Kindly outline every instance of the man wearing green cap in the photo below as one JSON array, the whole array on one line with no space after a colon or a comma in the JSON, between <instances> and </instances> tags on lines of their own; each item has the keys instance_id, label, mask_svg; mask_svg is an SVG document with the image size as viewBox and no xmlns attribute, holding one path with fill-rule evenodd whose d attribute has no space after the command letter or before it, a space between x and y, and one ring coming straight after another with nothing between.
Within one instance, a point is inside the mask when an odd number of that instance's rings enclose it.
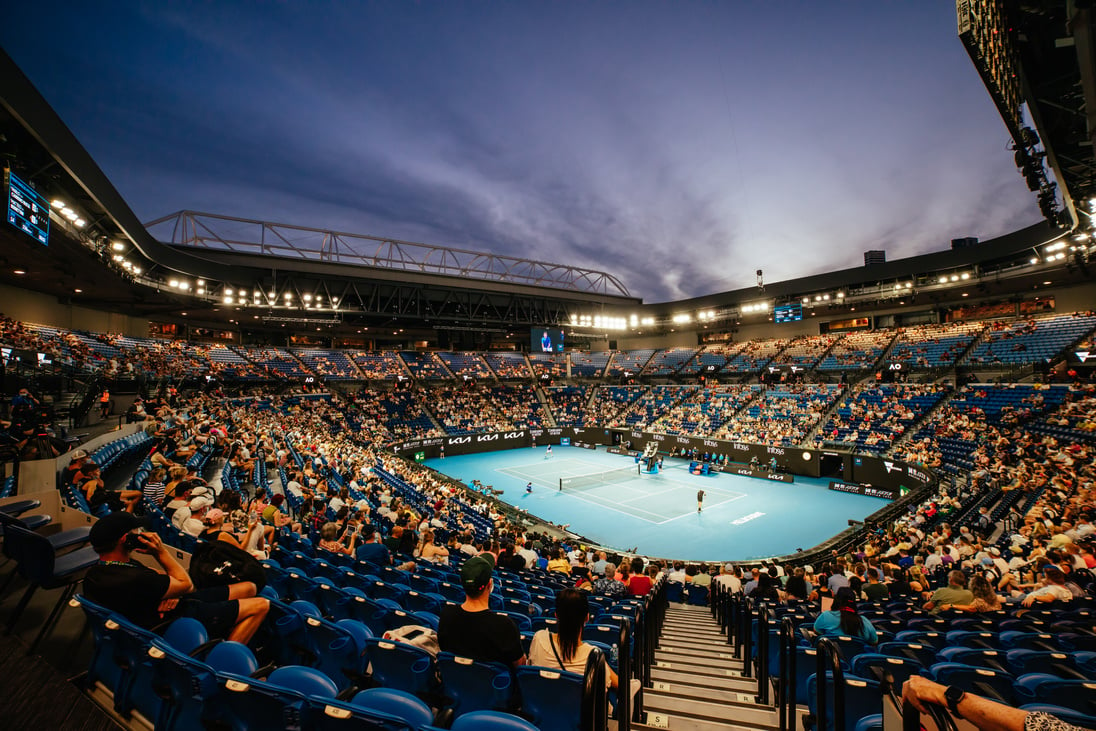
<instances>
[{"instance_id":1,"label":"man wearing green cap","mask_svg":"<svg viewBox=\"0 0 1096 731\"><path fill-rule=\"evenodd\" d=\"M440 650L481 661L494 661L513 666L524 664L525 658L519 631L513 621L508 617L490 610L489 601L493 585L494 556L488 552L468 559L461 568L461 582L467 598L460 606L448 605L442 610L439 623L438 638Z\"/></svg>"}]
</instances>

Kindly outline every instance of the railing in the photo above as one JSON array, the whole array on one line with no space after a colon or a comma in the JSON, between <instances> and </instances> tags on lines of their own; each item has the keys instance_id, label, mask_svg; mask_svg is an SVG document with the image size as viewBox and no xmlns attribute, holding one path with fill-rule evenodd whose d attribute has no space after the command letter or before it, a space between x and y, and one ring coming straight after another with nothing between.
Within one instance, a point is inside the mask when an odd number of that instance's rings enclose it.
<instances>
[{"instance_id":1,"label":"railing","mask_svg":"<svg viewBox=\"0 0 1096 731\"><path fill-rule=\"evenodd\" d=\"M785 616L781 621L780 627L778 704L779 708L779 731L794 731L796 726L797 686L797 655L795 649L797 644L795 626L791 618Z\"/></svg>"},{"instance_id":2,"label":"railing","mask_svg":"<svg viewBox=\"0 0 1096 731\"><path fill-rule=\"evenodd\" d=\"M763 705L768 705L770 692L769 671L769 645L770 639L768 630L772 611L767 604L761 603L758 608L757 615L757 642L758 646L757 677L758 690L757 695L757 702Z\"/></svg>"},{"instance_id":3,"label":"railing","mask_svg":"<svg viewBox=\"0 0 1096 731\"><path fill-rule=\"evenodd\" d=\"M816 727L822 729L829 728L827 721L827 687L826 676L828 663L832 672L833 694L833 729L840 731L845 730L844 680L840 653L836 644L828 638L822 637L817 640L816 677Z\"/></svg>"},{"instance_id":4,"label":"railing","mask_svg":"<svg viewBox=\"0 0 1096 731\"><path fill-rule=\"evenodd\" d=\"M581 731L605 731L607 727L607 699L605 677L606 663L602 662L603 656L599 649L594 648L589 653L584 674L584 678L580 716L580 725Z\"/></svg>"},{"instance_id":5,"label":"railing","mask_svg":"<svg viewBox=\"0 0 1096 731\"><path fill-rule=\"evenodd\" d=\"M618 682L616 714L618 731L629 731L632 718L631 697L630 691L632 674L631 629L629 620L625 620L621 622L618 640ZM636 651L639 655L640 647L639 632L637 633Z\"/></svg>"}]
</instances>

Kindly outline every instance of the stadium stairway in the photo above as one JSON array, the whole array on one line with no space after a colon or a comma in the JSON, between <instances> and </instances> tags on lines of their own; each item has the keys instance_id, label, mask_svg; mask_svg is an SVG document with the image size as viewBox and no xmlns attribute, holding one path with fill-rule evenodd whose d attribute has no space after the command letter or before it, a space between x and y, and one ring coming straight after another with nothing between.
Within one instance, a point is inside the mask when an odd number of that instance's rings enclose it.
<instances>
[{"instance_id":1,"label":"stadium stairway","mask_svg":"<svg viewBox=\"0 0 1096 731\"><path fill-rule=\"evenodd\" d=\"M734 658L734 650L707 607L670 603L652 670L652 687L643 691L646 724L631 724L632 729L669 729L673 731L764 731L778 728L778 717L775 708L756 703L757 679L743 677L743 661Z\"/></svg>"}]
</instances>

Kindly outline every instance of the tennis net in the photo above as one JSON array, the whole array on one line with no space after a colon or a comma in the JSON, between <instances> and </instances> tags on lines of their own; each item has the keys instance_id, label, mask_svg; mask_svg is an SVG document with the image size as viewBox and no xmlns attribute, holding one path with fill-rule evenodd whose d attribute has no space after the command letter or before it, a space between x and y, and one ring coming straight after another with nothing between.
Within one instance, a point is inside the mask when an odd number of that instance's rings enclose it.
<instances>
[{"instance_id":1,"label":"tennis net","mask_svg":"<svg viewBox=\"0 0 1096 731\"><path fill-rule=\"evenodd\" d=\"M640 464L636 463L632 466L577 476L560 477L559 482L559 490L562 491L566 489L571 490L587 487L591 487L622 482L629 480L640 475Z\"/></svg>"}]
</instances>

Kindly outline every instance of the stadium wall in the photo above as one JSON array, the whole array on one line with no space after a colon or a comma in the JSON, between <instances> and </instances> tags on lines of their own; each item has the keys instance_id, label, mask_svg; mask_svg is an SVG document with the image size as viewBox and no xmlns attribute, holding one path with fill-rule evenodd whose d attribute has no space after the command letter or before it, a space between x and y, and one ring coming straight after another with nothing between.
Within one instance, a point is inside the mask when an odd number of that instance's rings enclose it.
<instances>
[{"instance_id":1,"label":"stadium wall","mask_svg":"<svg viewBox=\"0 0 1096 731\"><path fill-rule=\"evenodd\" d=\"M111 313L62 303L54 296L0 284L0 311L3 315L16 320L67 329L104 333L109 332L138 337L148 337L148 319L131 317L122 313Z\"/></svg>"}]
</instances>

